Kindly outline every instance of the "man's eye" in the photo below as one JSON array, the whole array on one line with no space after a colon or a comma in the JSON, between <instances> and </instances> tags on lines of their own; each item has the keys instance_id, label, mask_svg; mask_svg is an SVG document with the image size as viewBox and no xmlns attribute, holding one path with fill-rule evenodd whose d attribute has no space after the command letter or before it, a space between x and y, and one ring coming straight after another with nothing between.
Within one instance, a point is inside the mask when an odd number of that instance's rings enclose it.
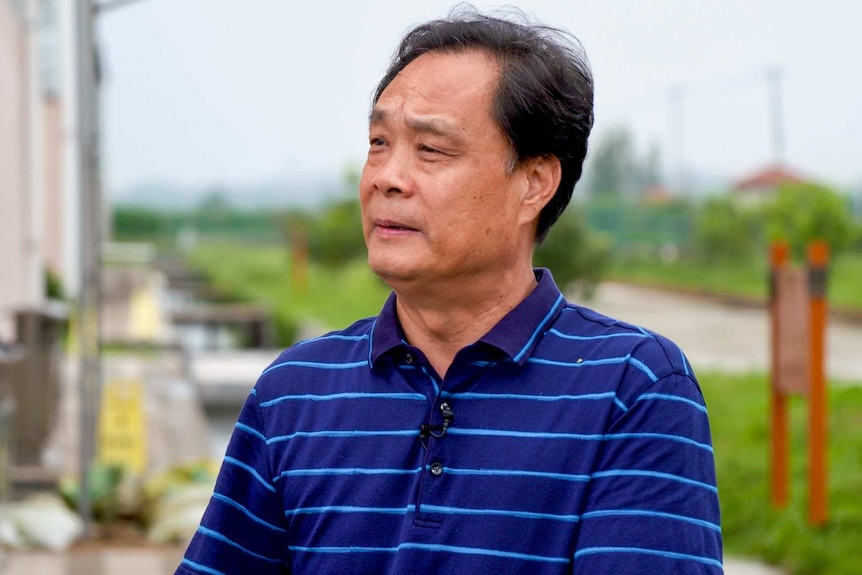
<instances>
[{"instance_id":1,"label":"man's eye","mask_svg":"<svg viewBox=\"0 0 862 575\"><path fill-rule=\"evenodd\" d=\"M370 138L369 143L371 147L376 147L383 146L387 143L386 142L382 137L372 137L374 138Z\"/></svg>"},{"instance_id":2,"label":"man's eye","mask_svg":"<svg viewBox=\"0 0 862 575\"><path fill-rule=\"evenodd\" d=\"M419 146L419 151L429 153L443 153L438 150L437 149L423 144Z\"/></svg>"}]
</instances>

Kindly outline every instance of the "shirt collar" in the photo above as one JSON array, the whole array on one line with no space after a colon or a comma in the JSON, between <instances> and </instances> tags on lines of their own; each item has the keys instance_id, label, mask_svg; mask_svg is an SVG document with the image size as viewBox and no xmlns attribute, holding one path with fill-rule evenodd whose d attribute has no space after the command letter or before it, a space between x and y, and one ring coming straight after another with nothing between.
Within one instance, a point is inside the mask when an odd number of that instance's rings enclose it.
<instances>
[{"instance_id":1,"label":"shirt collar","mask_svg":"<svg viewBox=\"0 0 862 575\"><path fill-rule=\"evenodd\" d=\"M529 295L504 317L478 341L499 349L508 357L519 364L523 364L531 354L541 337L566 305L566 301L553 279L549 269L539 268L534 270L538 284ZM392 291L374 323L369 358L371 365L375 364L379 358L391 350L404 344L404 336L397 318L396 307L396 294Z\"/></svg>"}]
</instances>

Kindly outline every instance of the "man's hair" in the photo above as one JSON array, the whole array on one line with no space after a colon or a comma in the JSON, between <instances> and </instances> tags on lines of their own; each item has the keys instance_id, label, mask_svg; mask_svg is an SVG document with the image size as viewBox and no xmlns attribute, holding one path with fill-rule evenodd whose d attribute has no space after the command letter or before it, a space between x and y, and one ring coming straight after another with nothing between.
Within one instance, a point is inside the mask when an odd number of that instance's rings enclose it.
<instances>
[{"instance_id":1,"label":"man's hair","mask_svg":"<svg viewBox=\"0 0 862 575\"><path fill-rule=\"evenodd\" d=\"M576 183L582 174L583 162L587 152L587 140L593 124L593 82L589 64L580 43L565 31L531 23L522 12L514 13L511 19L485 15L470 6L458 6L445 18L424 23L410 30L402 40L386 73L378 85L373 98L375 105L385 89L404 68L419 56L430 52L457 53L470 50L482 50L500 65L501 71L496 90L492 116L512 144L515 162L548 155L556 156L561 164L561 180L554 196L540 213L535 241L541 242L551 226L561 215L570 201Z\"/></svg>"}]
</instances>

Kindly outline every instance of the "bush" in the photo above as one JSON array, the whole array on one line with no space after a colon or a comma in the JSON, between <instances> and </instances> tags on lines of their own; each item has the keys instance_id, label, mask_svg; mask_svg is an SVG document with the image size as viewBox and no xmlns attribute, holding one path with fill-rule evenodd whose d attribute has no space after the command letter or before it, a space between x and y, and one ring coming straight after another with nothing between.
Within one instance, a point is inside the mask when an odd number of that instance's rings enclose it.
<instances>
[{"instance_id":1,"label":"bush","mask_svg":"<svg viewBox=\"0 0 862 575\"><path fill-rule=\"evenodd\" d=\"M789 185L781 186L772 200L764 206L763 211L767 234L770 241L782 240L789 243L794 254L800 257L805 253L806 246L814 239L823 239L828 242L833 253L839 253L851 247L854 237L857 232L855 223L847 200L837 193L829 189L810 185Z\"/></svg>"},{"instance_id":2,"label":"bush","mask_svg":"<svg viewBox=\"0 0 862 575\"><path fill-rule=\"evenodd\" d=\"M605 236L590 232L582 215L578 212L571 209L554 224L545 240L536 251L534 258L535 265L550 269L558 285L565 291L572 288L588 299L593 295L596 287L610 267L611 241Z\"/></svg>"},{"instance_id":3,"label":"bush","mask_svg":"<svg viewBox=\"0 0 862 575\"><path fill-rule=\"evenodd\" d=\"M709 262L748 261L762 249L762 236L756 213L742 206L730 196L709 198L700 209L696 217L695 232L695 242L699 259Z\"/></svg>"},{"instance_id":4,"label":"bush","mask_svg":"<svg viewBox=\"0 0 862 575\"><path fill-rule=\"evenodd\" d=\"M365 246L362 228L360 207L358 199L345 199L330 204L316 217L309 222L308 241L309 254L312 260L331 268L340 267L365 254Z\"/></svg>"}]
</instances>

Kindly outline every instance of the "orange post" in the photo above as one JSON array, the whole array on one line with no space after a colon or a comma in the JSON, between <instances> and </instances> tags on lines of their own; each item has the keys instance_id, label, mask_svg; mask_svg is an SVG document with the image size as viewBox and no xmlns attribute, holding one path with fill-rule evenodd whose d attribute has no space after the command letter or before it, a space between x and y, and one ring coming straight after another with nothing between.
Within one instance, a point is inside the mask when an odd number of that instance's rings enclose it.
<instances>
[{"instance_id":1,"label":"orange post","mask_svg":"<svg viewBox=\"0 0 862 575\"><path fill-rule=\"evenodd\" d=\"M809 245L807 257L809 269L809 306L811 335L809 339L810 353L809 436L809 520L814 525L822 526L826 523L828 514L827 465L827 397L825 373L825 338L827 314L826 283L829 254L828 244L821 239Z\"/></svg>"},{"instance_id":2,"label":"orange post","mask_svg":"<svg viewBox=\"0 0 862 575\"><path fill-rule=\"evenodd\" d=\"M773 506L780 508L787 504L789 497L788 448L789 450L788 433L787 400L781 390L779 379L780 370L779 347L778 343L781 326L778 310L778 302L777 293L778 275L788 264L790 257L789 245L783 242L776 242L770 248L770 300L771 366L772 382L770 391L771 423L771 497Z\"/></svg>"}]
</instances>

